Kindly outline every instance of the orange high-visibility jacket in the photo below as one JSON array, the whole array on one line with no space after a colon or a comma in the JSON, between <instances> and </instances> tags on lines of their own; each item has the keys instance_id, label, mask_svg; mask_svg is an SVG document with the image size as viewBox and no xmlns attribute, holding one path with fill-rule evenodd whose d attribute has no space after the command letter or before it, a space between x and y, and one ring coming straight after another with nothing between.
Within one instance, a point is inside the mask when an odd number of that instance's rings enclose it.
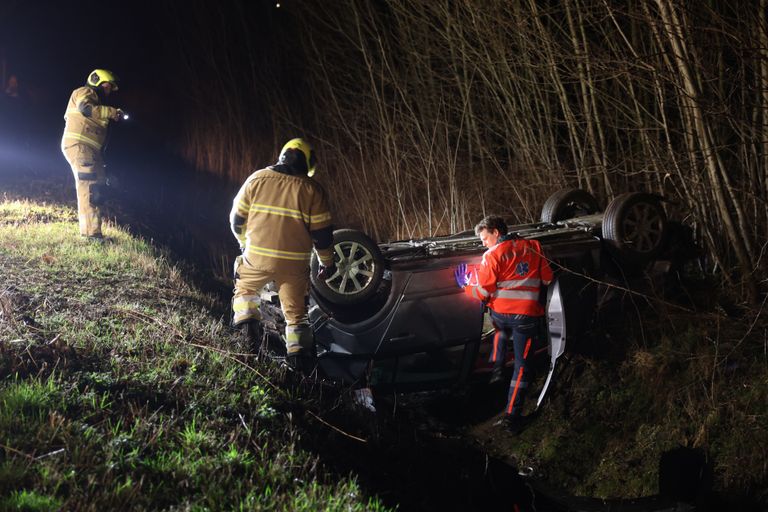
<instances>
[{"instance_id":1,"label":"orange high-visibility jacket","mask_svg":"<svg viewBox=\"0 0 768 512\"><path fill-rule=\"evenodd\" d=\"M266 271L299 272L305 271L309 264L313 247L312 233L330 227L332 220L325 192L318 182L305 175L290 175L267 168L255 172L247 179L234 199L230 216L231 228L244 250L244 255L252 267ZM329 265L334 261L331 247L320 247L315 249L322 264Z\"/></svg>"},{"instance_id":2,"label":"orange high-visibility jacket","mask_svg":"<svg viewBox=\"0 0 768 512\"><path fill-rule=\"evenodd\" d=\"M61 143L62 150L78 144L84 144L96 150L101 150L106 139L109 121L118 119L117 109L111 106L101 105L98 95L95 89L89 86L83 86L73 91L70 97L64 117L66 124Z\"/></svg>"},{"instance_id":3,"label":"orange high-visibility jacket","mask_svg":"<svg viewBox=\"0 0 768 512\"><path fill-rule=\"evenodd\" d=\"M469 285L465 287L465 293L472 297L486 302L489 308L498 313L507 314L521 314L531 316L544 316L544 309L539 300L541 286L549 284L553 278L553 273L547 260L543 255L540 243L535 240L516 239L503 241L490 248L484 253L481 264L476 268Z\"/></svg>"}]
</instances>

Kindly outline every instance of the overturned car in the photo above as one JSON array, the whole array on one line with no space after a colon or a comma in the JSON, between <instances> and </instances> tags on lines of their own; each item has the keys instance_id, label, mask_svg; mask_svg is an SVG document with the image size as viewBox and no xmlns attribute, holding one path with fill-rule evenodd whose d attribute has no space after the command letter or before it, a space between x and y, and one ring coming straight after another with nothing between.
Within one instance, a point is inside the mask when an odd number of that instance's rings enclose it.
<instances>
[{"instance_id":1,"label":"overturned car","mask_svg":"<svg viewBox=\"0 0 768 512\"><path fill-rule=\"evenodd\" d=\"M337 272L326 281L316 279L317 261L312 261L312 284L309 315L317 347L319 369L326 377L346 383L364 382L370 386L400 390L418 389L462 383L474 375L490 371L486 363L491 329L484 317L484 305L467 297L455 283L452 270L460 263L478 264L485 249L473 231L437 237L377 244L360 231L343 229L333 233ZM643 193L629 193L617 197L602 211L594 197L580 188L557 191L543 205L540 222L509 226L509 231L519 237L539 240L546 256L552 261L556 278L547 291L546 321L549 341L550 373L539 400L543 398L558 357L563 353L570 331L581 329L594 303L594 288L582 284L606 273L643 267L657 258L665 247L669 226L660 196ZM277 292L266 287L262 295L262 314L268 328L277 333L283 327Z\"/></svg>"}]
</instances>

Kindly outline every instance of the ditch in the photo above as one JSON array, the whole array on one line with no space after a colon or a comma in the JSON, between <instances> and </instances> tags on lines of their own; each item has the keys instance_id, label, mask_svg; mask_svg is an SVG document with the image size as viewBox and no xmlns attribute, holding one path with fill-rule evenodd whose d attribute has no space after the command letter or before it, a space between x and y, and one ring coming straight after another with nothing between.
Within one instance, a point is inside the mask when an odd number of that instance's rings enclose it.
<instances>
[{"instance_id":1,"label":"ditch","mask_svg":"<svg viewBox=\"0 0 768 512\"><path fill-rule=\"evenodd\" d=\"M514 457L504 455L506 447L515 443L513 438L494 431L490 426L492 416L498 411L500 394L488 393L484 387L472 387L459 391L382 396L377 399L378 415L374 416L340 405L338 390L329 389L325 394L329 412L327 419L343 431L359 433L366 441L361 442L308 418L304 418L304 448L319 455L322 462L341 474L355 473L366 490L381 497L387 504L402 510L633 510L690 510L694 508L669 498L651 497L634 500L604 500L564 496L545 480L537 478L536 468L520 467ZM228 227L228 212L238 186L188 169L181 162L159 151L154 154L127 144L108 156L108 163L119 184L110 202L108 215L137 234L166 247L185 266L190 277L206 291L220 297L221 310L215 313L226 319L231 289L230 270L237 248ZM46 165L4 174L5 186L29 197L74 204L73 182L63 158L56 164L56 153Z\"/></svg>"}]
</instances>

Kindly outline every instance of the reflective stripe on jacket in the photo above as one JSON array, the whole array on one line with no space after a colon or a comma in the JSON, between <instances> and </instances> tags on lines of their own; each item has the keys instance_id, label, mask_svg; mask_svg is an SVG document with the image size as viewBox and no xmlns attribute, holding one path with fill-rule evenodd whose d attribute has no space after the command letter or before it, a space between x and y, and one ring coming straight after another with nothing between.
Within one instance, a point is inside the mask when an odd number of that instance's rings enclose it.
<instances>
[{"instance_id":1,"label":"reflective stripe on jacket","mask_svg":"<svg viewBox=\"0 0 768 512\"><path fill-rule=\"evenodd\" d=\"M504 314L521 314L531 316L543 316L544 310L538 299L542 284L549 284L554 276L547 260L543 255L540 244L537 240L516 239L504 241L490 248L484 253L481 263L475 270L472 282L465 289L465 293L476 299L486 301L491 310Z\"/></svg>"},{"instance_id":2,"label":"reflective stripe on jacket","mask_svg":"<svg viewBox=\"0 0 768 512\"><path fill-rule=\"evenodd\" d=\"M101 105L97 92L91 87L85 86L74 90L70 97L64 117L66 122L61 144L63 150L77 144L84 144L100 151L104 144L107 134L107 128L110 120L117 118L117 109L111 106Z\"/></svg>"},{"instance_id":3,"label":"reflective stripe on jacket","mask_svg":"<svg viewBox=\"0 0 768 512\"><path fill-rule=\"evenodd\" d=\"M307 176L290 175L267 168L255 172L246 180L234 200L230 218L232 231L245 250L244 254L250 265L261 270L303 272L309 264L314 243L309 232L329 227L332 221L325 192L318 182ZM322 263L328 265L334 260L330 247L316 251Z\"/></svg>"}]
</instances>

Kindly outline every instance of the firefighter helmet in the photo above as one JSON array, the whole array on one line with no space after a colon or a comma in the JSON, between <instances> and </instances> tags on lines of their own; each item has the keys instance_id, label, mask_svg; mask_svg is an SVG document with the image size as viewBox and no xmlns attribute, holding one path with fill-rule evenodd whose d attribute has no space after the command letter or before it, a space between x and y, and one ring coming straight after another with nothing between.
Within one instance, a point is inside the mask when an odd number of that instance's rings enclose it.
<instances>
[{"instance_id":1,"label":"firefighter helmet","mask_svg":"<svg viewBox=\"0 0 768 512\"><path fill-rule=\"evenodd\" d=\"M286 143L282 149L278 160L278 164L287 165L300 170L305 170L308 176L313 176L316 168L316 158L314 150L310 144L303 139L299 138L294 138Z\"/></svg>"},{"instance_id":2,"label":"firefighter helmet","mask_svg":"<svg viewBox=\"0 0 768 512\"><path fill-rule=\"evenodd\" d=\"M97 87L104 83L111 83L113 92L118 90L117 77L111 71L103 69L94 69L89 75L87 81L88 85L95 87Z\"/></svg>"}]
</instances>

